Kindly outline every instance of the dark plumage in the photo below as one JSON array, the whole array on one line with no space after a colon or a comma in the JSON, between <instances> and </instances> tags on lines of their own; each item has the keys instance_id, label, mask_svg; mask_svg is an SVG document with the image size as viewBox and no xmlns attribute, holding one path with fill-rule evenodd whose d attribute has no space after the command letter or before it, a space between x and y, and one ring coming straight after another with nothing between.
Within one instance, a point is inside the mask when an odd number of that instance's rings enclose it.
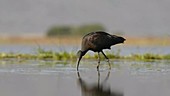
<instances>
[{"instance_id":1,"label":"dark plumage","mask_svg":"<svg viewBox=\"0 0 170 96\"><path fill-rule=\"evenodd\" d=\"M126 40L124 38L119 36L113 35L111 35L105 32L101 31L96 31L98 32L92 32L87 34L83 37L81 46L81 50L79 50L77 54L79 58L77 66L77 70L78 70L79 64L82 57L83 56L87 53L87 51L91 50L95 52L98 52L99 57L98 59L98 63L97 70L99 67L100 61L100 57L99 53L101 52L107 60L109 62L109 60L107 56L106 56L102 50L105 49L111 49L110 47L113 45L121 43L122 43ZM111 68L110 63L109 63L109 67Z\"/></svg>"}]
</instances>

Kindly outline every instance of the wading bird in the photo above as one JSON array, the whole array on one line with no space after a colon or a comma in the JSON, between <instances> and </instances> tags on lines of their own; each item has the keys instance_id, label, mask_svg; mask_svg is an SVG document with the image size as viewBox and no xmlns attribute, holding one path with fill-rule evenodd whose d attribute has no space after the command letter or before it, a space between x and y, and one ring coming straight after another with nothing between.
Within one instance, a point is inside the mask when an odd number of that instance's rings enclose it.
<instances>
[{"instance_id":1,"label":"wading bird","mask_svg":"<svg viewBox=\"0 0 170 96\"><path fill-rule=\"evenodd\" d=\"M96 32L92 32L87 34L83 37L81 47L81 51L80 49L77 53L78 58L79 57L77 65L77 72L78 70L80 61L85 54L90 50L96 52L98 52L98 61L97 70L99 70L100 60L100 55L99 53L101 52L107 60L107 61L109 64L109 69L111 69L111 66L109 62L109 58L104 54L103 49L111 49L111 46L116 44L123 43L125 42L123 41L127 40L122 37L114 35L112 35L102 31L98 31Z\"/></svg>"}]
</instances>

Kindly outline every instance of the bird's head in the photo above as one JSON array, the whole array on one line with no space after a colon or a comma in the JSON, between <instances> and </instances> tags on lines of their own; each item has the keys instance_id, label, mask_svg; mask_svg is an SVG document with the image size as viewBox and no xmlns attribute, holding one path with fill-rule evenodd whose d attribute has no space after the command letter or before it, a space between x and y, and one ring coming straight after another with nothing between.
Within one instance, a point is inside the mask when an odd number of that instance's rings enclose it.
<instances>
[{"instance_id":1,"label":"bird's head","mask_svg":"<svg viewBox=\"0 0 170 96\"><path fill-rule=\"evenodd\" d=\"M80 49L77 53L78 60L77 67L77 72L78 70L79 64L81 59L83 55L83 53Z\"/></svg>"},{"instance_id":2,"label":"bird's head","mask_svg":"<svg viewBox=\"0 0 170 96\"><path fill-rule=\"evenodd\" d=\"M84 51L80 50L77 52L78 61L77 65L77 69L78 71L79 64L82 57L83 56L85 55L88 50Z\"/></svg>"}]
</instances>

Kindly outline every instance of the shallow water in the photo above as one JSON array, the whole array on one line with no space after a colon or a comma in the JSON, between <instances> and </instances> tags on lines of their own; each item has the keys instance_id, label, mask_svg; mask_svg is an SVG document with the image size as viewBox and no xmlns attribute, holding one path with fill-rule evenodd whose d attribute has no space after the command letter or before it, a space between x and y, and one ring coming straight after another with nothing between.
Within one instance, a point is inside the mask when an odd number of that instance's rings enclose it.
<instances>
[{"instance_id":1,"label":"shallow water","mask_svg":"<svg viewBox=\"0 0 170 96\"><path fill-rule=\"evenodd\" d=\"M97 64L97 60L82 60L79 69L79 73L77 73L76 68L76 63L68 60L69 61L34 60L19 60L11 59L9 60L0 60L0 96L170 96L170 61L166 60L156 60L148 62L141 61L125 60L110 60L112 66L112 70L108 70L108 66L107 62L103 61L101 62L100 71L98 72L96 68ZM166 54L170 54L170 46L148 46L144 47L132 46L114 46L111 51L116 51L120 50L120 55L128 55L134 53L142 54L145 53ZM0 45L0 52L28 53L35 54L37 51L38 46L36 45ZM44 45L39 46L45 50L52 50L57 52L59 51L76 52L80 48L77 46L62 46L52 45L48 46ZM89 52L90 55L93 52Z\"/></svg>"},{"instance_id":2,"label":"shallow water","mask_svg":"<svg viewBox=\"0 0 170 96\"><path fill-rule=\"evenodd\" d=\"M170 61L164 61L166 60L159 61L159 60L151 62L136 61L124 60L110 60L112 65L112 69L108 71L108 66L107 62L103 61L101 62L100 71L98 72L96 68L97 62L96 60L87 61L89 60L83 60L80 65L79 74L76 70L76 65L74 62L66 61L36 61L32 60L28 61L5 61L0 60L0 95L3 96L170 96Z\"/></svg>"}]
</instances>

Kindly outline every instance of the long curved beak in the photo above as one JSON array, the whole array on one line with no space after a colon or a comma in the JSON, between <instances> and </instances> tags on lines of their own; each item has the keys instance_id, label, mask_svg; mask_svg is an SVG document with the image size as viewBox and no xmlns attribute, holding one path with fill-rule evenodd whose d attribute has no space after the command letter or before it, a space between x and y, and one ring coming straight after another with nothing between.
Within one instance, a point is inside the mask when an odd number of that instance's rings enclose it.
<instances>
[{"instance_id":1,"label":"long curved beak","mask_svg":"<svg viewBox=\"0 0 170 96\"><path fill-rule=\"evenodd\" d=\"M82 57L81 55L78 60L77 67L77 72L78 70L80 61Z\"/></svg>"}]
</instances>

